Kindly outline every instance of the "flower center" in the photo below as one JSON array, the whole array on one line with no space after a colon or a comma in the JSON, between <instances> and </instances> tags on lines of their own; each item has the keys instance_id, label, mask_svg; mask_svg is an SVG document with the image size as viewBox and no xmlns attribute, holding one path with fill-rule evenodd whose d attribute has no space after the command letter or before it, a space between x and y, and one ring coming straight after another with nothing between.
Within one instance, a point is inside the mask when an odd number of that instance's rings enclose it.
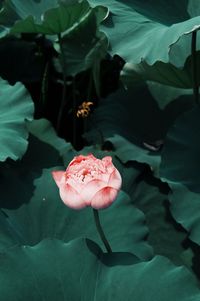
<instances>
[{"instance_id":1,"label":"flower center","mask_svg":"<svg viewBox=\"0 0 200 301\"><path fill-rule=\"evenodd\" d=\"M92 179L96 179L101 178L101 175L107 172L107 168L106 168L101 160L99 160L96 162L88 160L89 161L85 160L83 161L78 163L71 166L66 174L66 180L72 179L74 181L80 183L85 184L92 180Z\"/></svg>"}]
</instances>

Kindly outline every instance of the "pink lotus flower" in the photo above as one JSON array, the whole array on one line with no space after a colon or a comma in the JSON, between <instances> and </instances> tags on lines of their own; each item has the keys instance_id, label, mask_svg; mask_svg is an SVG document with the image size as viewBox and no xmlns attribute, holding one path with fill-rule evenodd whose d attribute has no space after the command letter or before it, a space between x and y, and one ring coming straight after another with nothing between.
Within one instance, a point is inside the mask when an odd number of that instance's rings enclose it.
<instances>
[{"instance_id":1,"label":"pink lotus flower","mask_svg":"<svg viewBox=\"0 0 200 301\"><path fill-rule=\"evenodd\" d=\"M122 180L120 174L113 164L112 161L112 157L108 156L105 157L101 160L96 158L91 154L86 156L80 155L75 157L70 163L65 171L53 171L52 175L59 189L60 196L63 202L69 207L76 209L80 209L85 207L90 206L96 209L105 208L111 205L114 201L116 197L121 186Z\"/></svg>"}]
</instances>

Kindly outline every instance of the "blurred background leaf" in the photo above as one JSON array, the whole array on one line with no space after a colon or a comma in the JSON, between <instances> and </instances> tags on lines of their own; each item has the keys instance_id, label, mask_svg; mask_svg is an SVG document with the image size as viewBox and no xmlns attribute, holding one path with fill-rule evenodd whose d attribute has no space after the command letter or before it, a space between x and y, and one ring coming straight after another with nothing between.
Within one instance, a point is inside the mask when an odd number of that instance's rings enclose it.
<instances>
[{"instance_id":1,"label":"blurred background leaf","mask_svg":"<svg viewBox=\"0 0 200 301\"><path fill-rule=\"evenodd\" d=\"M115 135L119 135L130 142L140 147L144 147L144 142L151 143L164 139L168 130L178 116L194 106L193 100L189 97L181 96L172 101L163 109L159 108L159 105L150 92L147 85L144 83L136 87L130 87L126 90L123 88L119 89L104 99L101 99L98 106L91 115L87 125L88 131L85 135L85 138L91 143L97 143L101 144L108 138Z\"/></svg>"},{"instance_id":2,"label":"blurred background leaf","mask_svg":"<svg viewBox=\"0 0 200 301\"><path fill-rule=\"evenodd\" d=\"M1 127L0 140L1 148L0 161L4 161L8 158L15 160L21 158L24 154L27 148L28 144L27 137L28 139L28 133L26 125L26 121L33 119L34 106L31 97L28 92L25 88L21 83L17 83L13 86L9 85L5 80L0 79L0 129Z\"/></svg>"},{"instance_id":3,"label":"blurred background leaf","mask_svg":"<svg viewBox=\"0 0 200 301\"><path fill-rule=\"evenodd\" d=\"M200 191L200 173L199 175L200 157L199 155L200 151L200 118L199 120L200 113L200 109L198 105L191 110L179 116L169 130L166 137L164 146L161 154L161 158L160 175L165 181L174 182L182 184L187 187L191 191L199 193Z\"/></svg>"},{"instance_id":4,"label":"blurred background leaf","mask_svg":"<svg viewBox=\"0 0 200 301\"><path fill-rule=\"evenodd\" d=\"M62 71L68 75L73 76L82 71L91 68L97 70L94 66L100 65L100 61L107 55L108 42L107 38L105 34L99 31L99 24L107 15L107 9L99 6L92 9L90 13L86 15L84 19L82 18L78 26L74 29L68 32L68 31L64 33L61 39L62 48L64 59L63 65L66 68ZM61 67L62 65L62 52L60 55ZM93 77L95 74L96 76L99 74L93 73Z\"/></svg>"},{"instance_id":5,"label":"blurred background leaf","mask_svg":"<svg viewBox=\"0 0 200 301\"><path fill-rule=\"evenodd\" d=\"M172 192L169 197L171 204L170 208L173 216L177 222L181 224L189 233L188 234L190 239L197 244L200 245L200 239L199 235L200 227L200 215L199 211L200 207L199 193L190 191L187 187L179 183L171 182L169 182L170 187L172 190Z\"/></svg>"}]
</instances>

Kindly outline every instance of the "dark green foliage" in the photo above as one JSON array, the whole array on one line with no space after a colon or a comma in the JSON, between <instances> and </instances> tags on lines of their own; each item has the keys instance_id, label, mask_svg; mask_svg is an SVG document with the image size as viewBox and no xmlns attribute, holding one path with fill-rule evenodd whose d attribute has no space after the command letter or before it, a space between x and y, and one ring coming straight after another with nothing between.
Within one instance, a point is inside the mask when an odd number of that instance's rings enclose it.
<instances>
[{"instance_id":1,"label":"dark green foliage","mask_svg":"<svg viewBox=\"0 0 200 301\"><path fill-rule=\"evenodd\" d=\"M0 202L0 300L5 301L42 301L46 300L125 301L200 301L199 283L200 249L200 162L199 158L200 114L198 99L200 39L198 32L200 7L199 1L193 0L176 2L164 0L141 1L137 0L82 1L74 0L5 0L0 2ZM96 230L91 207L76 211L65 206L61 199L51 171L65 169L74 156L90 154L100 158L110 155L122 178L122 188L112 206L99 212L101 224L114 253L108 254ZM191 40L197 35L191 54Z\"/></svg>"},{"instance_id":2,"label":"dark green foliage","mask_svg":"<svg viewBox=\"0 0 200 301\"><path fill-rule=\"evenodd\" d=\"M14 84L16 86L11 86L5 81L1 79L0 82L1 96L0 109L1 113L0 126L1 129L0 134L0 142L1 146L0 161L4 161L8 158L15 160L22 157L27 148L27 144L28 132L26 126L26 121L32 120L33 116L33 104L31 98L29 94L21 83Z\"/></svg>"},{"instance_id":3,"label":"dark green foliage","mask_svg":"<svg viewBox=\"0 0 200 301\"><path fill-rule=\"evenodd\" d=\"M194 109L180 116L169 130L167 135L161 157L162 157L160 175L168 181L173 182L177 182L186 186L191 191L199 193L200 191L200 185L199 187L200 179L199 169L200 163L200 155L199 157L200 149L199 139L200 135L200 109L198 105Z\"/></svg>"}]
</instances>

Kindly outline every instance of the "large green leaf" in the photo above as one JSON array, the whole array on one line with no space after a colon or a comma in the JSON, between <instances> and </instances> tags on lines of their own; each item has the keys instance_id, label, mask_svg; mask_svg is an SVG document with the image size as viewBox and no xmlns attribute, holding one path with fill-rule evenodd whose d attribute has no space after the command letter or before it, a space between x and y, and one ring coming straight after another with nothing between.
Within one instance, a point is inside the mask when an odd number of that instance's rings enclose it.
<instances>
[{"instance_id":1,"label":"large green leaf","mask_svg":"<svg viewBox=\"0 0 200 301\"><path fill-rule=\"evenodd\" d=\"M200 192L200 173L199 175L200 157L199 155L200 151L200 139L199 141L200 133L200 109L198 105L196 107L180 116L173 125L168 132L165 142L163 150L161 156L161 160L160 173L161 177L167 181L171 181L179 183L184 185L192 191L196 192Z\"/></svg>"},{"instance_id":2,"label":"large green leaf","mask_svg":"<svg viewBox=\"0 0 200 301\"><path fill-rule=\"evenodd\" d=\"M31 134L29 137L29 143L27 151L21 160L16 162L12 161L7 162L0 165L0 191L1 195L0 206L2 209L0 212L0 249L4 249L15 244L24 244L24 238L20 231L20 224L10 220L8 215L2 210L5 208L12 210L18 208L23 204L27 204L32 196L35 188L33 184L34 179L40 176L44 168L48 168L62 163L61 155L64 153L68 153L68 162L74 157L75 153L72 148L71 144L67 143L63 140L57 137L55 132L47 120L41 119L43 120L35 120L31 122L28 122L27 127Z\"/></svg>"},{"instance_id":3,"label":"large green leaf","mask_svg":"<svg viewBox=\"0 0 200 301\"><path fill-rule=\"evenodd\" d=\"M0 23L7 26L11 27L10 33L14 34L19 33L39 33L51 35L55 35L64 32L70 32L74 30L79 27L81 23L85 21L92 12L93 10L89 4L86 0L78 1L65 0L61 1L55 0L48 1L48 3L44 1L37 1L33 0L26 2L22 2L18 0L8 0L4 2L4 6L0 14Z\"/></svg>"},{"instance_id":4,"label":"large green leaf","mask_svg":"<svg viewBox=\"0 0 200 301\"><path fill-rule=\"evenodd\" d=\"M171 82L172 86L180 86L181 81L187 82L187 87L192 86L190 66L186 66L182 71L174 67L183 68L186 60L191 53L191 33L199 28L200 24L200 16L190 17L188 10L188 3L190 7L190 1L181 1L177 2L165 0L143 1L135 0L115 1L117 0L104 1L90 0L91 3L96 4L100 3L108 7L110 11L109 17L102 28L108 36L111 46L111 53L120 55L126 62L131 63L131 67L133 71L131 78L133 82L138 78L138 73L144 77L148 76L148 80L157 80L162 83ZM199 50L200 44L198 39L198 45L197 49ZM186 86L181 86L183 89ZM179 74L178 78L176 73Z\"/></svg>"},{"instance_id":5,"label":"large green leaf","mask_svg":"<svg viewBox=\"0 0 200 301\"><path fill-rule=\"evenodd\" d=\"M189 190L184 185L177 183L173 182L169 182L169 184L172 190L172 192L170 196L171 206L170 211L171 209L172 214L176 221L182 225L189 233L189 238L193 241L199 245L200 245L200 235L199 237L200 229L200 193L196 193Z\"/></svg>"},{"instance_id":6,"label":"large green leaf","mask_svg":"<svg viewBox=\"0 0 200 301\"><path fill-rule=\"evenodd\" d=\"M63 162L60 156L64 153L68 153L68 160L70 160L74 157L75 153L72 148L71 144L67 143L62 139L57 137L55 131L47 120L41 119L43 120L34 120L27 123L27 128L30 134L29 137L29 144L26 152L22 159L15 162L10 160L1 164L0 167L0 188L1 194L0 207L5 208L16 208L29 201L33 193L34 188L33 181L40 176L44 168L48 168L63 164Z\"/></svg>"},{"instance_id":7,"label":"large green leaf","mask_svg":"<svg viewBox=\"0 0 200 301\"><path fill-rule=\"evenodd\" d=\"M19 242L23 243L23 239L21 239L20 233L18 233L17 229L13 226L15 225L10 224L9 219L9 218L1 209L0 211L0 251L2 251L2 249L6 249L10 247L11 246L20 244L19 243Z\"/></svg>"},{"instance_id":8,"label":"large green leaf","mask_svg":"<svg viewBox=\"0 0 200 301\"><path fill-rule=\"evenodd\" d=\"M198 301L200 297L200 292L194 279L185 268L178 268L169 262L166 258L158 256L147 262L138 262L136 258L130 253L123 253L103 254L100 248L93 241L82 239L78 239L67 244L57 240L46 240L33 247L26 246L13 248L0 255L0 279L1 283L0 290L1 298L8 301L15 300L25 301L29 299L33 301L52 300L75 301L79 300L90 301L99 301L104 300L111 301L115 300L119 301L124 300L130 301L134 300L149 301L166 301L170 300L177 301Z\"/></svg>"},{"instance_id":9,"label":"large green leaf","mask_svg":"<svg viewBox=\"0 0 200 301\"><path fill-rule=\"evenodd\" d=\"M9 217L10 222L16 226L24 239L24 244L31 245L35 245L43 239L48 237L61 239L65 241L69 241L78 237L88 237L93 239L102 245L97 233L94 223L92 209L88 208L78 211L70 209L64 205L59 196L58 190L53 180L50 169L46 169L43 174L42 177L35 181L36 188L33 196L28 204L24 204L20 207L14 210L4 210ZM125 192L121 192L112 206L105 210L100 211L100 218L107 237L114 251L131 251L139 257L144 259L152 256L152 251L150 246L146 243L145 239L148 232L145 223L144 215L132 205L128 196Z\"/></svg>"},{"instance_id":10,"label":"large green leaf","mask_svg":"<svg viewBox=\"0 0 200 301\"><path fill-rule=\"evenodd\" d=\"M140 61L142 62L138 64L132 63L126 63L123 68L121 72L120 77L123 83L126 87L130 87L134 85L138 85L142 81L147 80L157 82L161 84L178 88L187 89L193 87L193 83L191 67L191 55L186 61L183 68L177 67L169 63L164 63L160 61L156 61L155 63L151 65L146 63L145 61ZM200 63L199 56L197 56L197 70L199 69ZM197 79L199 80L199 73Z\"/></svg>"},{"instance_id":11,"label":"large green leaf","mask_svg":"<svg viewBox=\"0 0 200 301\"><path fill-rule=\"evenodd\" d=\"M170 197L171 201L171 211L176 221L182 225L186 230L190 232L190 238L197 243L200 244L199 232L200 228L200 185L199 169L200 163L199 157L200 147L199 139L200 133L200 121L199 123L200 109L198 105L196 107L180 116L175 123L170 129L167 135L163 150L161 156L160 174L163 180L168 182L172 190L172 193Z\"/></svg>"},{"instance_id":12,"label":"large green leaf","mask_svg":"<svg viewBox=\"0 0 200 301\"><path fill-rule=\"evenodd\" d=\"M115 26L106 30L111 38L112 50L115 54L117 52L129 62L140 63L141 58L149 64L151 65L158 61L167 63L170 62L176 66L183 67L185 60L190 54L190 44L184 43L185 39L187 40L188 36L191 36L191 31L196 29L195 26L198 26L200 21L200 17L192 18L190 19L187 9L188 1L182 1L175 4L174 1L152 1L153 3L146 1L141 2L136 0L134 1L127 0L125 1L112 1L110 8L113 13L112 18ZM174 55L176 47L179 49L179 57ZM119 27L121 30L123 25L123 31L118 31ZM124 34L126 31L129 28L128 34ZM135 38L130 39L130 35ZM186 48L182 48L181 46L187 46Z\"/></svg>"},{"instance_id":13,"label":"large green leaf","mask_svg":"<svg viewBox=\"0 0 200 301\"><path fill-rule=\"evenodd\" d=\"M185 89L172 87L157 83L158 82L147 81L148 88L150 92L153 96L154 98L157 102L160 108L163 109L172 102L177 100L178 98L181 103L183 103L186 99L191 108L194 103L193 89Z\"/></svg>"},{"instance_id":14,"label":"large green leaf","mask_svg":"<svg viewBox=\"0 0 200 301\"><path fill-rule=\"evenodd\" d=\"M199 171L200 163L199 158L200 146L199 142L200 128L199 115L200 117L200 109L198 105L196 107L180 116L169 130L161 156L160 174L163 180L167 181L172 190L172 193L170 197L171 201L171 211L176 221L182 225L186 230L190 232L190 239L200 244L199 232L200 230L200 182Z\"/></svg>"},{"instance_id":15,"label":"large green leaf","mask_svg":"<svg viewBox=\"0 0 200 301\"><path fill-rule=\"evenodd\" d=\"M160 156L159 152L154 152L144 148L140 147L135 144L132 143L126 139L121 136L117 135L113 135L115 136L106 139L112 143L115 149L115 155L124 163L126 163L130 161L136 161L136 162L148 164L153 172L155 172L155 174L158 174L158 172L160 164Z\"/></svg>"},{"instance_id":16,"label":"large green leaf","mask_svg":"<svg viewBox=\"0 0 200 301\"><path fill-rule=\"evenodd\" d=\"M13 26L16 21L18 20L25 19L30 16L34 16L35 21L39 23L43 22L41 17L45 11L46 11L51 8L56 8L58 5L58 0L41 1L33 0L23 2L20 0L4 0L2 8L0 14L0 23L4 25L9 27Z\"/></svg>"},{"instance_id":17,"label":"large green leaf","mask_svg":"<svg viewBox=\"0 0 200 301\"><path fill-rule=\"evenodd\" d=\"M148 241L153 248L155 253L166 256L176 264L179 265L185 265L191 268L192 264L192 259L193 255L191 250L186 248L183 243L187 236L187 232L183 229L177 225L171 216L169 209L168 200L168 192L169 188L166 187L166 185L159 183L159 181L154 178L149 174L144 177L135 187L131 194L133 203L141 210L145 213L146 220L149 231Z\"/></svg>"},{"instance_id":18,"label":"large green leaf","mask_svg":"<svg viewBox=\"0 0 200 301\"><path fill-rule=\"evenodd\" d=\"M27 140L28 136L28 132L26 126L26 120L30 120L33 118L33 114L34 108L32 100L29 94L25 88L21 83L17 83L13 86L9 85L5 80L0 79L0 117L0 127L1 131L0 136L1 151L0 156L0 161L4 161L8 158L15 160L22 157L26 150L28 145L28 141Z\"/></svg>"},{"instance_id":19,"label":"large green leaf","mask_svg":"<svg viewBox=\"0 0 200 301\"><path fill-rule=\"evenodd\" d=\"M34 15L28 16L25 20L19 21L15 24L11 30L11 33L27 32L40 33L52 35L58 34L65 31L70 31L75 29L79 24L85 20L91 12L91 9L86 0L81 2L72 3L66 3L60 2L59 7L49 9L43 12L42 16L44 16L39 20L34 21Z\"/></svg>"},{"instance_id":20,"label":"large green leaf","mask_svg":"<svg viewBox=\"0 0 200 301\"><path fill-rule=\"evenodd\" d=\"M61 40L63 53L60 54L61 63L65 69L64 68L64 72L68 75L74 75L82 71L87 69L92 68L93 72L93 76L96 83L98 80L98 74L93 71L97 71L101 60L104 58L107 52L108 45L108 41L106 35L99 31L98 27L100 22L107 16L107 9L99 6L92 9L91 13L87 15L84 20L81 20L80 24L76 29L70 32L66 32L63 36ZM65 60L62 62L63 58Z\"/></svg>"}]
</instances>

